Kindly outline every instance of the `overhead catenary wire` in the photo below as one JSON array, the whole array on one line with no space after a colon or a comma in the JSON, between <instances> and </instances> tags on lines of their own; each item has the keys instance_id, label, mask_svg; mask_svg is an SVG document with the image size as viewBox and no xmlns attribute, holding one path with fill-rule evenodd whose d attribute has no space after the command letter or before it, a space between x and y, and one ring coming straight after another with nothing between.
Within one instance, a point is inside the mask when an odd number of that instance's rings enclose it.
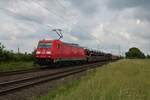
<instances>
[{"instance_id":1,"label":"overhead catenary wire","mask_svg":"<svg viewBox=\"0 0 150 100\"><path fill-rule=\"evenodd\" d=\"M54 0L59 6L60 7L64 9L65 10L68 8L66 7L58 0Z\"/></svg>"},{"instance_id":2,"label":"overhead catenary wire","mask_svg":"<svg viewBox=\"0 0 150 100\"><path fill-rule=\"evenodd\" d=\"M74 24L70 22L69 24L65 16L67 15L64 16L60 15L61 14L56 13L54 9L51 9L46 6L42 5L39 1L34 0L32 1L37 1L34 3L38 4L39 7L43 8L53 15L57 17L58 18L60 18L57 20L61 20L56 22L60 23L58 24L63 24L61 22L60 21L65 22L63 23L65 24L69 27L72 25L70 24ZM57 3L55 3L64 9L64 10L68 10L68 8L63 5L59 0L56 0ZM76 25L77 29L82 30L80 31L85 32L86 29L78 25L77 26ZM69 16L67 16L67 17L68 17ZM85 27L85 26L84 25L84 27Z\"/></svg>"},{"instance_id":3,"label":"overhead catenary wire","mask_svg":"<svg viewBox=\"0 0 150 100\"><path fill-rule=\"evenodd\" d=\"M66 18L64 16L60 15L57 14L57 13L50 9L41 5L40 3L36 2L39 6L45 9L51 13L52 14L53 14L59 18L59 20L63 21L67 26L68 27L70 27L72 23L70 24L66 22L68 22ZM83 32L83 28L82 30L80 26L80 28ZM58 23L61 24L63 23ZM58 4L58 3L57 2L57 4ZM78 25L78 27L79 27L79 26Z\"/></svg>"},{"instance_id":4,"label":"overhead catenary wire","mask_svg":"<svg viewBox=\"0 0 150 100\"><path fill-rule=\"evenodd\" d=\"M57 14L57 13L50 9L45 6L42 5L38 2L36 2L40 7L45 9L50 13L54 15L60 19L61 19L64 23L66 19L62 16Z\"/></svg>"},{"instance_id":5,"label":"overhead catenary wire","mask_svg":"<svg viewBox=\"0 0 150 100\"><path fill-rule=\"evenodd\" d=\"M51 13L60 18L62 21L67 22L67 19L63 16L57 14L57 13L50 9L41 5L40 3L36 2L39 6L46 9L47 10ZM57 0L57 4L58 4L66 10L67 9L69 9L64 7L66 6L64 6L60 3L61 2ZM76 27L78 28L84 32L85 31L82 27L78 26ZM66 26L70 26L72 24L64 23L68 25Z\"/></svg>"}]
</instances>

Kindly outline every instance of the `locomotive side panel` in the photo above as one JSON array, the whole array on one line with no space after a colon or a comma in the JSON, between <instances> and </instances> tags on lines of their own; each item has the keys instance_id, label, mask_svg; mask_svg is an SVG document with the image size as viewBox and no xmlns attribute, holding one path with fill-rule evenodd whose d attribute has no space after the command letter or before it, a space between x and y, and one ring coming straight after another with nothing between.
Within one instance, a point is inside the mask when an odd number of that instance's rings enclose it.
<instances>
[{"instance_id":1,"label":"locomotive side panel","mask_svg":"<svg viewBox=\"0 0 150 100\"><path fill-rule=\"evenodd\" d=\"M84 49L67 44L63 43L60 45L60 46L59 50L60 54L58 58L60 59L58 60L65 61L80 60L86 59L84 51Z\"/></svg>"}]
</instances>

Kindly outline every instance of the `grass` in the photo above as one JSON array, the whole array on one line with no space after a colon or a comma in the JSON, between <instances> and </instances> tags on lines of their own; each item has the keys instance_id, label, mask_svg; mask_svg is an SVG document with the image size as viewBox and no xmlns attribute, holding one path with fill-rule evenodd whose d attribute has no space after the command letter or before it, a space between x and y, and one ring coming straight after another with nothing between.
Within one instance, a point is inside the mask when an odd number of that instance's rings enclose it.
<instances>
[{"instance_id":1,"label":"grass","mask_svg":"<svg viewBox=\"0 0 150 100\"><path fill-rule=\"evenodd\" d=\"M46 96L45 96L34 98L36 100L150 100L150 60L121 60L116 62L115 62L104 66L99 68L94 72L89 72L87 76L84 76L81 80L73 82L70 83L70 84L59 87L54 91L49 92Z\"/></svg>"},{"instance_id":2,"label":"grass","mask_svg":"<svg viewBox=\"0 0 150 100\"><path fill-rule=\"evenodd\" d=\"M19 70L29 69L33 68L33 62L26 62L20 61L18 62L9 62L5 63L7 62L0 63L0 72L10 71L14 71Z\"/></svg>"}]
</instances>

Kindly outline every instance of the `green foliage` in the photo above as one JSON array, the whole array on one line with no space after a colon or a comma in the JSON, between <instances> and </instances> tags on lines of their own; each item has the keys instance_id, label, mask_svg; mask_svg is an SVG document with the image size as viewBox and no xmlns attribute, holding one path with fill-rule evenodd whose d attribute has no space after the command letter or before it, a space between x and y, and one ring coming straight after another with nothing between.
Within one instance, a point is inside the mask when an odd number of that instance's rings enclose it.
<instances>
[{"instance_id":1,"label":"green foliage","mask_svg":"<svg viewBox=\"0 0 150 100\"><path fill-rule=\"evenodd\" d=\"M133 48L130 48L128 52L126 52L126 58L145 58L145 54L141 52L141 50L135 47L131 47Z\"/></svg>"},{"instance_id":2,"label":"green foliage","mask_svg":"<svg viewBox=\"0 0 150 100\"><path fill-rule=\"evenodd\" d=\"M150 55L147 55L147 58L150 59Z\"/></svg>"},{"instance_id":3,"label":"green foliage","mask_svg":"<svg viewBox=\"0 0 150 100\"><path fill-rule=\"evenodd\" d=\"M25 61L16 61L18 62L14 61L9 62L5 63L7 62L1 62L0 65L0 72L13 71L20 70L31 69L36 67L34 66L32 61L27 61L29 62Z\"/></svg>"},{"instance_id":4,"label":"green foliage","mask_svg":"<svg viewBox=\"0 0 150 100\"><path fill-rule=\"evenodd\" d=\"M5 46L0 43L0 63L3 62L17 61L32 61L33 59L32 54L30 54L24 53L26 54L20 53L15 53L12 51L5 50Z\"/></svg>"}]
</instances>

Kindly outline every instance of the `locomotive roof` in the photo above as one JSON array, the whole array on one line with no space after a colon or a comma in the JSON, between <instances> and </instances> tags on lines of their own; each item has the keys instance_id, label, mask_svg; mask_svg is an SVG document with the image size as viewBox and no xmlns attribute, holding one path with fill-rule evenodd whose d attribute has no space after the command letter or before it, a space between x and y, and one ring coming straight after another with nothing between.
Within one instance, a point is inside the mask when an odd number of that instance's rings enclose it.
<instances>
[{"instance_id":1,"label":"locomotive roof","mask_svg":"<svg viewBox=\"0 0 150 100\"><path fill-rule=\"evenodd\" d=\"M38 42L49 42L58 41L62 42L59 40L41 40Z\"/></svg>"},{"instance_id":2,"label":"locomotive roof","mask_svg":"<svg viewBox=\"0 0 150 100\"><path fill-rule=\"evenodd\" d=\"M83 48L77 44L73 43L70 43L64 42L60 40L41 40L38 42L46 42L44 43L50 42L54 42L55 41L60 42L64 44L76 47Z\"/></svg>"}]
</instances>

